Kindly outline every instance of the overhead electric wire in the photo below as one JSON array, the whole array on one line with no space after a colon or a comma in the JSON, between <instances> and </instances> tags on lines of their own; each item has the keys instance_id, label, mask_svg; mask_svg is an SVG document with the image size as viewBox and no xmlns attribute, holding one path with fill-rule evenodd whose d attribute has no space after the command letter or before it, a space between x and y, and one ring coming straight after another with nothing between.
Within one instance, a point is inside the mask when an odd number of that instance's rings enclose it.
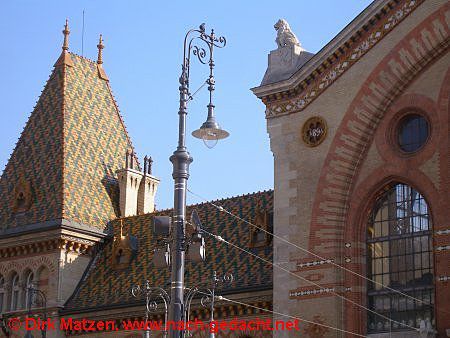
<instances>
[{"instance_id":1,"label":"overhead electric wire","mask_svg":"<svg viewBox=\"0 0 450 338\"><path fill-rule=\"evenodd\" d=\"M345 271L378 285L386 289L421 303L430 306L434 306L429 302L425 301L395 289L376 281L358 273L343 266L336 263L330 259L325 258L306 249L279 236L240 217L227 210L221 206L214 203L208 200L202 196L193 192L189 189L187 189L189 193L201 199L210 204L219 210L226 213L235 218L253 227L286 243L291 245L300 250L307 253L328 263ZM443 312L450 313L450 312L445 311Z\"/></svg>"},{"instance_id":2,"label":"overhead electric wire","mask_svg":"<svg viewBox=\"0 0 450 338\"><path fill-rule=\"evenodd\" d=\"M244 306L253 308L262 311L286 317L291 319L295 319L304 322L320 326L345 333L351 334L360 337L367 337L366 335L362 335L351 331L349 331L332 326L317 322L316 322L299 317L271 310L254 305L232 299L218 295L214 297L220 300L226 301L238 304ZM197 292L206 296L210 296L210 294L198 290Z\"/></svg>"},{"instance_id":3,"label":"overhead electric wire","mask_svg":"<svg viewBox=\"0 0 450 338\"><path fill-rule=\"evenodd\" d=\"M272 262L249 251L225 239L219 235L216 235L202 228L202 232L203 232L214 238L220 242L223 242L235 248L256 258L264 262L280 269L289 274L310 284L313 284L323 290L323 286L313 281L307 279L301 276L297 275L289 270ZM333 291L328 292L359 307L376 315L389 321L411 329L419 332L419 329L397 321L383 315L356 302L341 295Z\"/></svg>"}]
</instances>

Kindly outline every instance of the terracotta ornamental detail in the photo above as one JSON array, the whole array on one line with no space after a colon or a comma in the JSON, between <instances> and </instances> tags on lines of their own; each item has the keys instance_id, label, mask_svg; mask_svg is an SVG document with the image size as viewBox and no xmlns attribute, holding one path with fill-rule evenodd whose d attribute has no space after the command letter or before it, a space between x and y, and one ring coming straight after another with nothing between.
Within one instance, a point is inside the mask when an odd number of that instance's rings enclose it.
<instances>
[{"instance_id":1,"label":"terracotta ornamental detail","mask_svg":"<svg viewBox=\"0 0 450 338\"><path fill-rule=\"evenodd\" d=\"M326 136L327 132L327 125L325 120L320 117L316 116L308 119L303 125L301 134L303 140L308 146L313 147L317 146L322 143Z\"/></svg>"}]
</instances>

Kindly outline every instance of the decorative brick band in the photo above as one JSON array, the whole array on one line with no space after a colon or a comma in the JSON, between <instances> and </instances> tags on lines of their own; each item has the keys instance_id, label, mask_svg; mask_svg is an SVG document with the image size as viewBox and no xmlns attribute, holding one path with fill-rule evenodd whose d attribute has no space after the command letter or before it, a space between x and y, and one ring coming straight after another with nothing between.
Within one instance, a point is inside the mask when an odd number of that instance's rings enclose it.
<instances>
[{"instance_id":1,"label":"decorative brick band","mask_svg":"<svg viewBox=\"0 0 450 338\"><path fill-rule=\"evenodd\" d=\"M335 290L335 288L324 288L320 289L314 289L299 291L291 291L289 295L292 299L292 297L297 297L314 295L318 295L326 293L334 292Z\"/></svg>"},{"instance_id":2,"label":"decorative brick band","mask_svg":"<svg viewBox=\"0 0 450 338\"><path fill-rule=\"evenodd\" d=\"M297 264L297 268L301 268L308 267L316 266L320 265L333 263L335 261L332 259L328 259L326 260L322 260L312 261L304 263L299 263Z\"/></svg>"},{"instance_id":3,"label":"decorative brick band","mask_svg":"<svg viewBox=\"0 0 450 338\"><path fill-rule=\"evenodd\" d=\"M328 255L347 255L341 253L346 242L364 241L366 231L366 223L372 199L383 186L393 180L402 181L416 187L421 191L434 208L434 219L437 224L447 224L448 217L442 218L440 193L426 176L413 166L405 167L409 160L396 158L377 167L356 187L359 173L370 146L376 139L375 134L377 130L382 134L386 129L383 125L388 119L386 115L404 97L403 92L419 75L436 62L449 50L450 3L446 2L423 19L390 50L367 77L345 114L337 130L321 172L311 215L310 250L325 254L320 245L320 231L325 227L343 231L342 237L336 237L335 252L326 251ZM347 330L362 333L366 333L366 314L352 307L344 307L345 326ZM343 280L336 279L336 283L357 287L347 297L360 304L364 304L368 300L364 289L365 281L348 273L343 273ZM436 294L442 298L436 300L437 324L440 330L443 323L448 322L448 316L439 312L439 308L446 305L440 303L447 295L447 285L443 283L436 283ZM365 275L365 262L352 262L349 269ZM359 247L351 250L348 256L358 257L364 253L364 249ZM429 147L430 152L439 149L438 141L441 134L437 132L434 147ZM438 106L437 114L447 114L446 106ZM438 270L443 275L448 275L441 262ZM447 155L448 141L444 141L442 147ZM448 249L437 254L441 257L449 252ZM411 101L410 106L415 108L417 101ZM438 244L445 247L449 241L442 242ZM448 100L448 90L442 94ZM441 175L446 178L444 170ZM442 85L446 88L445 80ZM442 102L439 98L436 103Z\"/></svg>"}]
</instances>

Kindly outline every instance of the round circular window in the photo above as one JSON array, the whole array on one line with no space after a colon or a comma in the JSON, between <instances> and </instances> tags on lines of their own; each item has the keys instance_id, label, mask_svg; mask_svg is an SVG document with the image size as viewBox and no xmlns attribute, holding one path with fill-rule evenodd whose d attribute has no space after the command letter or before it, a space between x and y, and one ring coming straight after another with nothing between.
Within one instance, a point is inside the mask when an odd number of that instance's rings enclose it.
<instances>
[{"instance_id":1,"label":"round circular window","mask_svg":"<svg viewBox=\"0 0 450 338\"><path fill-rule=\"evenodd\" d=\"M418 114L408 114L400 120L398 127L398 143L401 150L407 153L417 152L416 151L423 147L427 140L429 135L429 125L427 120L422 116Z\"/></svg>"}]
</instances>

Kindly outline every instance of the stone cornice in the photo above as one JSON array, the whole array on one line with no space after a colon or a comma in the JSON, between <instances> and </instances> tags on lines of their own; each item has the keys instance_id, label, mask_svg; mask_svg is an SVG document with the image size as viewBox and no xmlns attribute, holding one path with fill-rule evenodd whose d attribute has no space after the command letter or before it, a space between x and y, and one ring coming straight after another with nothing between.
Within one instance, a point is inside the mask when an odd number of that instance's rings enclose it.
<instances>
[{"instance_id":1,"label":"stone cornice","mask_svg":"<svg viewBox=\"0 0 450 338\"><path fill-rule=\"evenodd\" d=\"M90 254L92 248L97 242L71 236L62 235L57 238L46 239L32 242L25 242L22 244L16 244L12 246L2 246L0 249L0 259L7 259L24 256L44 254L44 253L62 250L66 252L71 252L83 255L87 255Z\"/></svg>"},{"instance_id":2,"label":"stone cornice","mask_svg":"<svg viewBox=\"0 0 450 338\"><path fill-rule=\"evenodd\" d=\"M303 110L316 98L374 46L417 7L424 0L381 0L373 3L357 17L329 43L289 79L276 83L258 87L252 89L253 93L267 105L266 118L289 114Z\"/></svg>"},{"instance_id":3,"label":"stone cornice","mask_svg":"<svg viewBox=\"0 0 450 338\"><path fill-rule=\"evenodd\" d=\"M78 233L89 236L98 238L102 238L106 237L110 235L105 228L103 231L96 228L88 225L75 222L70 220L64 219L56 219L37 223L8 228L0 229L0 241L5 238L19 236L34 233L48 231L55 229L65 229L69 231L75 231Z\"/></svg>"}]
</instances>

